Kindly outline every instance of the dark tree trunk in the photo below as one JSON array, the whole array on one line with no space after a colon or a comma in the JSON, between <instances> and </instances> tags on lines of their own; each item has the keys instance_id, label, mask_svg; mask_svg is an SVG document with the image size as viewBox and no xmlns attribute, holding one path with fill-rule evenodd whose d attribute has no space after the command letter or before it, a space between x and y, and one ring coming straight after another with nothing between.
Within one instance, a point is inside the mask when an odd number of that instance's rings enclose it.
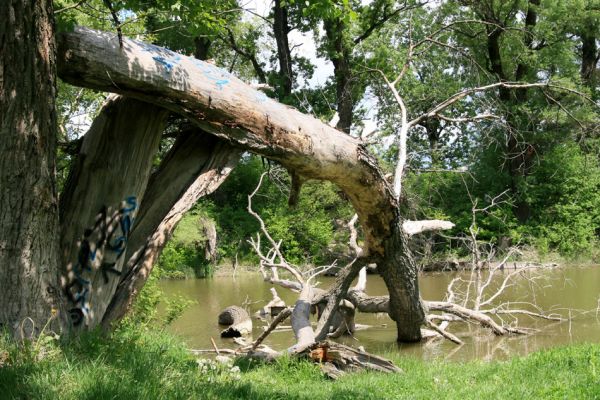
<instances>
[{"instance_id":1,"label":"dark tree trunk","mask_svg":"<svg viewBox=\"0 0 600 400\"><path fill-rule=\"evenodd\" d=\"M506 153L511 192L516 198L514 210L514 214L520 222L525 222L531 215L531 208L524 195L519 188L520 181L525 178L531 166L536 150L531 144L526 145L522 144L528 140L521 135L526 131L534 131L536 127L528 126L531 122L530 118L519 111L520 107L528 101L528 89L519 89L513 92L506 88L499 88L499 98L506 108L512 110L506 117L508 127L506 141ZM512 71L506 70L501 50L501 40L504 30L495 25L503 25L495 17L483 12L483 19L490 24L487 28L487 51L489 70L501 81L515 80L519 82L532 73L531 68L525 63L518 63ZM532 52L538 50L534 45L534 29L537 23L540 0L529 0L525 17L525 27L522 31L524 44L528 52Z\"/></svg>"},{"instance_id":2,"label":"dark tree trunk","mask_svg":"<svg viewBox=\"0 0 600 400\"><path fill-rule=\"evenodd\" d=\"M288 38L290 30L288 22L288 11L287 6L282 6L281 0L274 0L274 4L273 8L274 16L273 32L277 45L277 51L279 63L279 76L281 83L278 92L278 97L280 101L283 101L291 95L293 82L293 78L292 61Z\"/></svg>"},{"instance_id":3,"label":"dark tree trunk","mask_svg":"<svg viewBox=\"0 0 600 400\"><path fill-rule=\"evenodd\" d=\"M582 81L590 87L594 92L596 86L598 71L597 67L600 56L600 52L597 45L597 38L590 32L584 32L581 36L582 43L581 50L581 72L580 72Z\"/></svg>"},{"instance_id":4,"label":"dark tree trunk","mask_svg":"<svg viewBox=\"0 0 600 400\"><path fill-rule=\"evenodd\" d=\"M212 44L211 40L205 37L195 37L194 40L195 48L194 53L194 57L201 60L205 60L208 59L209 50Z\"/></svg>"},{"instance_id":5,"label":"dark tree trunk","mask_svg":"<svg viewBox=\"0 0 600 400\"><path fill-rule=\"evenodd\" d=\"M352 123L354 104L353 91L353 80L351 66L350 67L352 49L345 43L343 35L346 28L345 24L339 19L333 20L324 20L324 26L327 37L329 49L329 57L334 66L334 73L336 88L337 109L339 120L336 127L349 134Z\"/></svg>"},{"instance_id":6,"label":"dark tree trunk","mask_svg":"<svg viewBox=\"0 0 600 400\"><path fill-rule=\"evenodd\" d=\"M193 129L180 134L158 170L152 175L138 214L138 222L132 230L125 257L127 264L122 278L104 316L102 323L104 329L109 329L114 322L120 320L126 313L146 281L165 244L171 236L177 224L183 216L197 201L200 197L210 194L223 182L239 159L239 151L223 141L208 135L197 129Z\"/></svg>"},{"instance_id":7,"label":"dark tree trunk","mask_svg":"<svg viewBox=\"0 0 600 400\"><path fill-rule=\"evenodd\" d=\"M125 249L139 204L142 200L150 174L152 166L169 113L165 109L134 99L111 95L84 137L80 152L73 163L68 180L60 200L62 265L66 268L64 276L72 321L75 326L92 329L99 324L118 283L125 259Z\"/></svg>"},{"instance_id":8,"label":"dark tree trunk","mask_svg":"<svg viewBox=\"0 0 600 400\"><path fill-rule=\"evenodd\" d=\"M442 160L440 152L440 136L442 131L441 126L440 119L429 118L424 121L425 122L421 125L425 128L429 144L429 148L432 167L438 167L442 166Z\"/></svg>"},{"instance_id":9,"label":"dark tree trunk","mask_svg":"<svg viewBox=\"0 0 600 400\"><path fill-rule=\"evenodd\" d=\"M0 244L0 324L14 337L37 335L50 317L52 308L62 312L58 266L58 203L55 180L56 123L55 107L56 89L55 50L52 1L0 1L0 139ZM64 313L60 312L53 328L58 329L65 324Z\"/></svg>"}]
</instances>

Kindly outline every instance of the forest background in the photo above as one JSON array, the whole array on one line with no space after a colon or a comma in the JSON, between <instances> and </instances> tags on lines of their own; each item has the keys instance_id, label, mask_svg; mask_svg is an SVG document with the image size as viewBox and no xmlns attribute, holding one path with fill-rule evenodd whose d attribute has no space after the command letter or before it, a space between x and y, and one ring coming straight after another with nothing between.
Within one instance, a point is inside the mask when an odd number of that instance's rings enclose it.
<instances>
[{"instance_id":1,"label":"forest background","mask_svg":"<svg viewBox=\"0 0 600 400\"><path fill-rule=\"evenodd\" d=\"M55 1L58 28L66 31L77 25L115 31L214 62L250 83L268 85L266 93L284 103L329 122L352 135L361 137L391 175L398 161L398 138L402 125L400 107L389 84L397 76L403 77L393 85L406 107L409 120L425 116L409 131L407 165L401 202L407 219L446 219L456 224L451 231L423 235L413 243L422 264L468 256L467 238L472 230L499 253L516 244L523 250L522 257L538 260L561 259L597 262L600 233L599 82L600 2L593 0L545 1L335 1L331 0L250 2L208 0L112 1L110 9L100 0L76 2ZM290 261L300 264L323 264L349 259L347 222L354 212L342 192L329 182L307 182L295 207L287 205L292 181L283 168L250 154L244 155L233 173L215 193L203 199L183 218L159 260L161 275L175 278L211 275L217 265L252 265L258 263L247 240L260 226L246 210L247 198L264 170L271 177L254 200L254 209L262 216L273 236L283 241L282 249ZM59 179L64 180L82 137L107 95L59 83ZM548 85L521 89L494 88L470 92L440 113L428 115L432 107L463 91L497 82ZM184 122L172 117L155 164L173 143ZM206 252L212 228L217 230L217 248Z\"/></svg>"}]
</instances>

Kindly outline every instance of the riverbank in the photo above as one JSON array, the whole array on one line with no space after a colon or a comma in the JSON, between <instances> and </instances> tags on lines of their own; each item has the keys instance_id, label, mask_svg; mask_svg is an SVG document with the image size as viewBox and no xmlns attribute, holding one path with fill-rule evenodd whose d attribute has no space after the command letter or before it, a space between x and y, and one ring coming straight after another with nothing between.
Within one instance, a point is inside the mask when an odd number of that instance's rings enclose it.
<instances>
[{"instance_id":1,"label":"riverbank","mask_svg":"<svg viewBox=\"0 0 600 400\"><path fill-rule=\"evenodd\" d=\"M600 259L598 256L577 258L566 258L554 253L549 255L541 256L538 251L530 248L523 252L524 257L516 259L512 258L508 260L497 259L480 263L480 268L485 270L499 268L509 270L538 268L536 269L564 267L566 268L575 267L600 267ZM420 272L443 272L471 270L473 267L471 258L448 258L432 260L419 264ZM217 265L212 265L208 267L211 276L236 276L243 275L247 273L259 273L258 265L246 262L235 265L228 260L225 260ZM163 273L161 277L164 279L185 279L196 278L193 273L178 272L172 273ZM308 269L315 267L311 265L307 265L302 267Z\"/></svg>"},{"instance_id":2,"label":"riverbank","mask_svg":"<svg viewBox=\"0 0 600 400\"><path fill-rule=\"evenodd\" d=\"M0 391L2 398L53 399L185 399L189 398L210 399L366 399L424 398L473 399L486 398L521 399L591 399L600 397L600 345L582 344L541 351L522 358L514 358L504 362L486 362L476 361L464 363L437 361L424 362L413 358L387 354L404 372L399 374L360 373L343 377L336 382L325 379L316 365L284 358L273 365L241 364L238 368L218 367L201 363L188 353L184 344L170 334L130 327L119 331L106 339L92 333L72 342L59 344L52 341L18 350L13 345L0 341Z\"/></svg>"}]
</instances>

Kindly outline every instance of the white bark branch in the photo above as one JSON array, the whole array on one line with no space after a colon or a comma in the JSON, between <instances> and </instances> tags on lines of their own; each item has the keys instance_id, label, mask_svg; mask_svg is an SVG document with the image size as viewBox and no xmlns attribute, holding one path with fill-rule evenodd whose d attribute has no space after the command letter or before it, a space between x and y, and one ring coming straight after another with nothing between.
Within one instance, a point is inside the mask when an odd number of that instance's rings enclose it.
<instances>
[{"instance_id":1,"label":"white bark branch","mask_svg":"<svg viewBox=\"0 0 600 400\"><path fill-rule=\"evenodd\" d=\"M448 230L453 228L455 224L449 221L439 220L427 220L413 221L407 220L403 222L402 227L406 234L410 236L427 231Z\"/></svg>"}]
</instances>

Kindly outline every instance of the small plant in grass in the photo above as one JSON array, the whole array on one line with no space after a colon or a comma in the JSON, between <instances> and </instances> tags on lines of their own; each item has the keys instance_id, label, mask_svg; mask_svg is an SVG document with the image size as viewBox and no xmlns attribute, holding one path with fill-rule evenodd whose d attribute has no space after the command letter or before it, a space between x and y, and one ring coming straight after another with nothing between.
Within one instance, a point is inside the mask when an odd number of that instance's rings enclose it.
<instances>
[{"instance_id":1,"label":"small plant in grass","mask_svg":"<svg viewBox=\"0 0 600 400\"><path fill-rule=\"evenodd\" d=\"M228 381L236 381L241 379L241 373L240 369L237 365L233 365L233 361L230 357L217 356L216 360L201 358L197 360L199 370L204 379L210 383Z\"/></svg>"}]
</instances>

